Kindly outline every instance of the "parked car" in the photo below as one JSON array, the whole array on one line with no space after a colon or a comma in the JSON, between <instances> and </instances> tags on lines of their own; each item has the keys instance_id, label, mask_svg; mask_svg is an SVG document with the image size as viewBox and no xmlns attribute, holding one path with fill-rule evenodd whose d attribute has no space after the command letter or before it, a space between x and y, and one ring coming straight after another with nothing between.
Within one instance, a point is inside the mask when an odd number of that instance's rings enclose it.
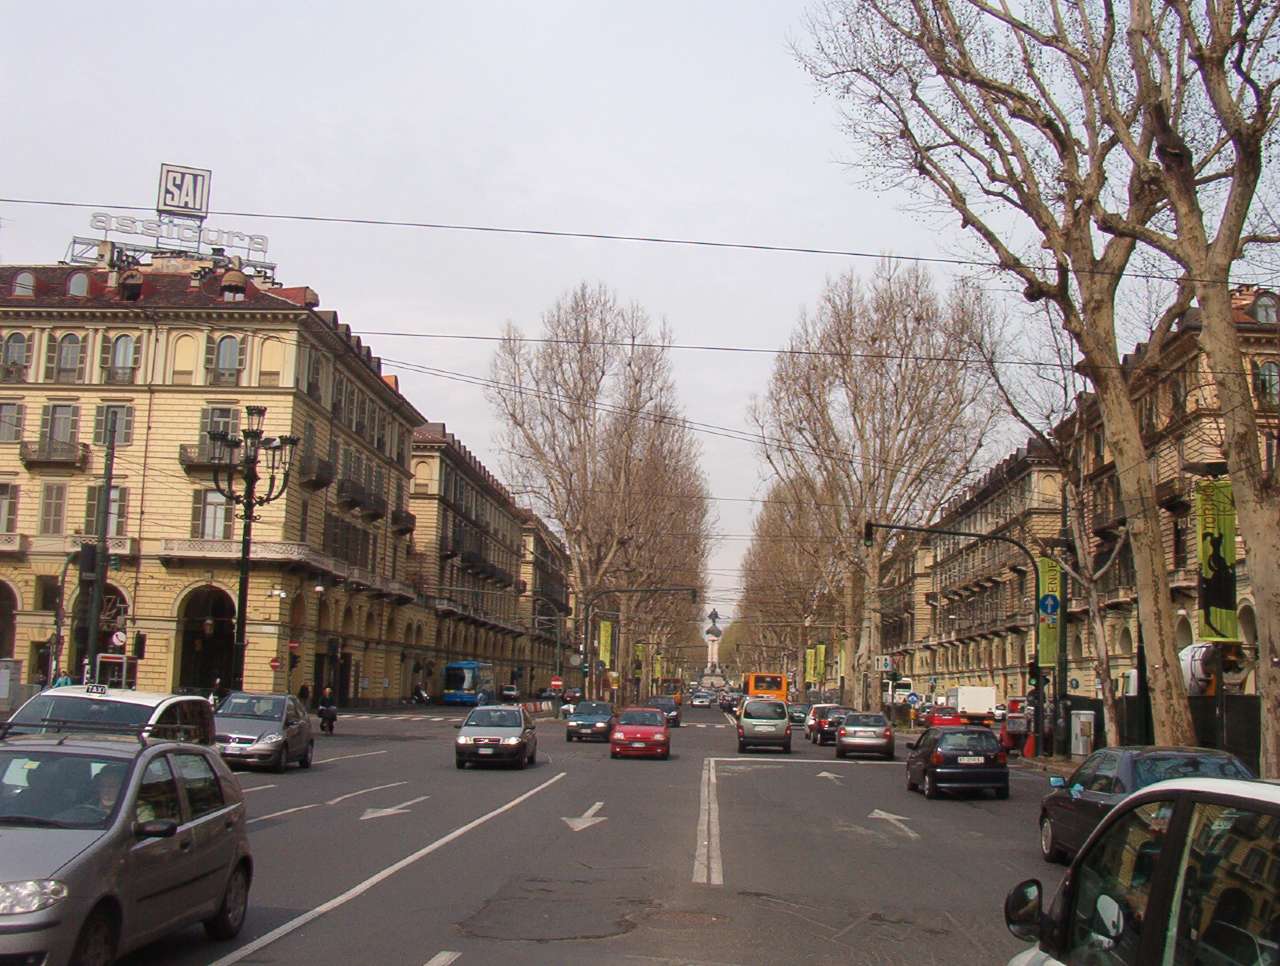
<instances>
[{"instance_id":1,"label":"parked car","mask_svg":"<svg viewBox=\"0 0 1280 966\"><path fill-rule=\"evenodd\" d=\"M674 698L668 695L654 696L647 700L645 706L663 710L670 727L681 727L681 711Z\"/></svg>"},{"instance_id":2,"label":"parked car","mask_svg":"<svg viewBox=\"0 0 1280 966\"><path fill-rule=\"evenodd\" d=\"M1037 944L1011 959L1010 966L1060 966L1065 963L1157 963L1271 966L1280 960L1274 921L1265 910L1274 905L1277 885L1263 869L1268 857L1280 853L1280 786L1264 782L1186 777L1158 783L1131 795L1111 811L1082 846L1051 903L1046 903L1042 883L1030 878L1011 889L1004 903L1006 925L1017 938Z\"/></svg>"},{"instance_id":3,"label":"parked car","mask_svg":"<svg viewBox=\"0 0 1280 966\"><path fill-rule=\"evenodd\" d=\"M780 747L786 754L791 752L792 730L785 702L776 699L762 698L749 698L745 702L737 719L738 752L742 753L752 746Z\"/></svg>"},{"instance_id":4,"label":"parked car","mask_svg":"<svg viewBox=\"0 0 1280 966\"><path fill-rule=\"evenodd\" d=\"M45 964L108 963L166 934L200 922L211 939L235 938L244 923L253 871L242 789L216 751L208 745L146 738L145 723L120 722L113 736L102 721L92 733L77 733L74 725L48 727L45 735L9 732L0 742L0 887L4 923L0 935L0 962Z\"/></svg>"},{"instance_id":5,"label":"parked car","mask_svg":"<svg viewBox=\"0 0 1280 966\"><path fill-rule=\"evenodd\" d=\"M579 740L592 740L609 741L616 721L612 705L606 702L588 701L580 701L566 721L566 741Z\"/></svg>"},{"instance_id":6,"label":"parked car","mask_svg":"<svg viewBox=\"0 0 1280 966\"><path fill-rule=\"evenodd\" d=\"M215 710L215 739L220 753L228 764L255 765L266 766L277 772L283 772L289 762L295 761L304 769L311 767L314 749L314 740L308 713L293 696L286 694L231 692Z\"/></svg>"},{"instance_id":7,"label":"parked car","mask_svg":"<svg viewBox=\"0 0 1280 966\"><path fill-rule=\"evenodd\" d=\"M926 728L961 726L968 725L968 721L956 708L943 705L934 705L924 714L923 723Z\"/></svg>"},{"instance_id":8,"label":"parked car","mask_svg":"<svg viewBox=\"0 0 1280 966\"><path fill-rule=\"evenodd\" d=\"M935 799L944 791L969 790L993 790L997 798L1004 799L1009 796L1009 778L1006 755L990 730L982 727L944 727L928 729L918 740L908 743L909 753L906 764L906 785L909 792L921 788L926 798Z\"/></svg>"},{"instance_id":9,"label":"parked car","mask_svg":"<svg viewBox=\"0 0 1280 966\"><path fill-rule=\"evenodd\" d=\"M1049 780L1053 790L1041 801L1040 840L1043 858L1051 862L1064 861L1078 851L1093 830L1109 812L1129 794L1157 782L1173 778L1226 778L1246 780L1254 777L1249 768L1235 756L1225 751L1184 747L1135 746L1102 749L1089 756L1068 779L1055 776Z\"/></svg>"},{"instance_id":10,"label":"parked car","mask_svg":"<svg viewBox=\"0 0 1280 966\"><path fill-rule=\"evenodd\" d=\"M788 718L793 725L804 725L807 717L810 706L806 704L789 703L788 706Z\"/></svg>"},{"instance_id":11,"label":"parked car","mask_svg":"<svg viewBox=\"0 0 1280 966\"><path fill-rule=\"evenodd\" d=\"M148 726L149 737L191 741L212 746L215 739L214 713L207 699L197 695L180 695L109 688L104 685L90 684L50 688L31 697L11 716L9 733L39 733L47 731L65 731L73 724L86 732L111 731Z\"/></svg>"},{"instance_id":12,"label":"parked car","mask_svg":"<svg viewBox=\"0 0 1280 966\"><path fill-rule=\"evenodd\" d=\"M498 696L501 703L506 704L518 703L520 700L520 692L518 686L511 684L507 684L500 687Z\"/></svg>"},{"instance_id":13,"label":"parked car","mask_svg":"<svg viewBox=\"0 0 1280 966\"><path fill-rule=\"evenodd\" d=\"M895 740L892 726L882 713L856 713L850 712L844 716L835 733L836 757L843 758L852 753L868 753L877 754L891 761L895 756Z\"/></svg>"},{"instance_id":14,"label":"parked car","mask_svg":"<svg viewBox=\"0 0 1280 966\"><path fill-rule=\"evenodd\" d=\"M828 710L838 706L834 704L824 703L813 703L809 705L804 728L804 737L811 742L815 741L815 731L821 715L825 714Z\"/></svg>"},{"instance_id":15,"label":"parked car","mask_svg":"<svg viewBox=\"0 0 1280 966\"><path fill-rule=\"evenodd\" d=\"M455 744L455 761L457 769L464 769L468 763L492 762L499 761L523 768L536 762L537 746L536 727L531 716L521 706L484 706L472 709L462 724L456 726L460 731Z\"/></svg>"},{"instance_id":16,"label":"parked car","mask_svg":"<svg viewBox=\"0 0 1280 966\"><path fill-rule=\"evenodd\" d=\"M666 715L661 709L650 707L635 707L625 709L618 715L616 724L610 734L610 758L631 757L655 757L666 760L670 752L670 731Z\"/></svg>"}]
</instances>

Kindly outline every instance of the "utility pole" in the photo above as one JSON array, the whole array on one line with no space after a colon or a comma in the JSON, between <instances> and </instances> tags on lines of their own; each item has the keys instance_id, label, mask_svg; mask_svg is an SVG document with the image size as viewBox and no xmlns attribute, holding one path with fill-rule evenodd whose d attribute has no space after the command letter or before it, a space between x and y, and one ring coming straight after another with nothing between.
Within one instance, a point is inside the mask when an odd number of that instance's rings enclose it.
<instances>
[{"instance_id":1,"label":"utility pole","mask_svg":"<svg viewBox=\"0 0 1280 966\"><path fill-rule=\"evenodd\" d=\"M1055 677L1056 716L1054 750L1057 756L1067 758L1070 754L1068 683L1068 665L1070 594L1070 574L1066 567L1061 567L1060 588L1061 605L1060 632ZM1064 479L1061 494L1060 528L1065 552L1071 552L1074 546L1070 538L1066 484Z\"/></svg>"},{"instance_id":2,"label":"utility pole","mask_svg":"<svg viewBox=\"0 0 1280 966\"><path fill-rule=\"evenodd\" d=\"M106 447L103 484L99 491L95 522L98 540L94 577L88 611L86 616L87 642L86 655L89 667L88 677L97 682L97 659L100 634L100 624L109 552L109 538L108 529L113 481L117 413L109 407L106 414Z\"/></svg>"}]
</instances>

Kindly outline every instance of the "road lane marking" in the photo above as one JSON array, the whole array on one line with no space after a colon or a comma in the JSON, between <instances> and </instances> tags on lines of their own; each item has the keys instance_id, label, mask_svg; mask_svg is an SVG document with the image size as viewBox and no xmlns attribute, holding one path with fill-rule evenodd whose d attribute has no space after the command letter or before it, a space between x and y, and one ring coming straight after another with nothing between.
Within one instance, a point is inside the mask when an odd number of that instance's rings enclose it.
<instances>
[{"instance_id":1,"label":"road lane marking","mask_svg":"<svg viewBox=\"0 0 1280 966\"><path fill-rule=\"evenodd\" d=\"M461 956L461 952L451 951L441 951L434 956L423 965L426 966L449 966Z\"/></svg>"},{"instance_id":2,"label":"road lane marking","mask_svg":"<svg viewBox=\"0 0 1280 966\"><path fill-rule=\"evenodd\" d=\"M392 876L476 828L511 810L564 778L568 772L561 772L548 780L506 803L463 825L442 837L390 865L330 900L300 915L215 961L211 966L232 966L311 922L357 898Z\"/></svg>"},{"instance_id":3,"label":"road lane marking","mask_svg":"<svg viewBox=\"0 0 1280 966\"><path fill-rule=\"evenodd\" d=\"M723 885L723 877L720 844L720 832L714 759L704 759L702 778L696 850L692 881L696 884Z\"/></svg>"},{"instance_id":4,"label":"road lane marking","mask_svg":"<svg viewBox=\"0 0 1280 966\"><path fill-rule=\"evenodd\" d=\"M879 809L874 809L867 818L883 820L897 829L908 838L917 841L920 837L918 833L911 829L905 824L907 817L883 811Z\"/></svg>"},{"instance_id":5,"label":"road lane marking","mask_svg":"<svg viewBox=\"0 0 1280 966\"><path fill-rule=\"evenodd\" d=\"M443 721L446 719L444 717L440 717L436 716L438 717L432 717L430 720L434 722L438 722Z\"/></svg>"},{"instance_id":6,"label":"road lane marking","mask_svg":"<svg viewBox=\"0 0 1280 966\"><path fill-rule=\"evenodd\" d=\"M577 832L608 820L604 817L595 817L597 812L603 807L603 801L597 801L591 806L579 817L562 817L562 821L566 823L572 831Z\"/></svg>"},{"instance_id":7,"label":"road lane marking","mask_svg":"<svg viewBox=\"0 0 1280 966\"><path fill-rule=\"evenodd\" d=\"M410 814L410 806L420 803L428 799L430 795L423 795L387 808L367 808L361 816L360 821L400 814Z\"/></svg>"},{"instance_id":8,"label":"road lane marking","mask_svg":"<svg viewBox=\"0 0 1280 966\"><path fill-rule=\"evenodd\" d=\"M321 764L336 761L366 757L386 754L388 750L382 750L370 752L344 755L321 759L317 759L312 763Z\"/></svg>"},{"instance_id":9,"label":"road lane marking","mask_svg":"<svg viewBox=\"0 0 1280 966\"><path fill-rule=\"evenodd\" d=\"M311 804L294 807L247 820L246 824L253 824L271 819L313 808L320 807L320 802Z\"/></svg>"},{"instance_id":10,"label":"road lane marking","mask_svg":"<svg viewBox=\"0 0 1280 966\"><path fill-rule=\"evenodd\" d=\"M730 726L736 727L737 721L727 712L722 712L723 715L728 722Z\"/></svg>"},{"instance_id":11,"label":"road lane marking","mask_svg":"<svg viewBox=\"0 0 1280 966\"><path fill-rule=\"evenodd\" d=\"M242 791L246 793L261 790L270 789L278 786L275 784L263 784L265 785L253 786L241 786Z\"/></svg>"},{"instance_id":12,"label":"road lane marking","mask_svg":"<svg viewBox=\"0 0 1280 966\"><path fill-rule=\"evenodd\" d=\"M325 804L330 805L334 805L351 798L368 793L407 784L406 780L397 782L363 789L344 794L329 800Z\"/></svg>"},{"instance_id":13,"label":"road lane marking","mask_svg":"<svg viewBox=\"0 0 1280 966\"><path fill-rule=\"evenodd\" d=\"M723 878L720 836L720 823L718 805L718 791L717 770L714 760L710 763L709 778L710 803L709 810L709 865L708 872L710 885L723 885Z\"/></svg>"},{"instance_id":14,"label":"road lane marking","mask_svg":"<svg viewBox=\"0 0 1280 966\"><path fill-rule=\"evenodd\" d=\"M707 761L749 764L755 762L777 762L795 764L819 765L824 767L835 766L848 766L857 767L895 765L902 767L902 761L802 758L804 757L773 757L744 754L740 756L706 758Z\"/></svg>"}]
</instances>

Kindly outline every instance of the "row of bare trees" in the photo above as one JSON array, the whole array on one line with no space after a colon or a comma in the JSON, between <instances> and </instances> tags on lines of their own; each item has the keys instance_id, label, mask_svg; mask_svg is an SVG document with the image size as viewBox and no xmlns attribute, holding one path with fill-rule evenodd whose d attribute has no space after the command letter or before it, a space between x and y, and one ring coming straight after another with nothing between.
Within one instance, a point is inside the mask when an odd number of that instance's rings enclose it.
<instances>
[{"instance_id":1,"label":"row of bare trees","mask_svg":"<svg viewBox=\"0 0 1280 966\"><path fill-rule=\"evenodd\" d=\"M670 370L668 330L654 326L641 306L622 304L608 287L583 284L562 296L543 316L541 331L531 340L510 325L493 358L490 400L499 413L507 476L563 534L570 559L572 584L579 620L588 604L594 612L616 612L619 635L614 665L626 679L632 675L632 644L642 641L660 644L670 650L697 640L698 611L693 593L648 592L644 589L686 587L703 594L713 520L698 442L683 419Z\"/></svg>"}]
</instances>

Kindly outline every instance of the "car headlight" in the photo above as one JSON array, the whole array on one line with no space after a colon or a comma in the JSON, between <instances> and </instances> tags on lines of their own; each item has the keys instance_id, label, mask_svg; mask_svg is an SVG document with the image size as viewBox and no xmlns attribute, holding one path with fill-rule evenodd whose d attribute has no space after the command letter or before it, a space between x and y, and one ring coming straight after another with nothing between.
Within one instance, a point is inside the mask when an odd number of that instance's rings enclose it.
<instances>
[{"instance_id":1,"label":"car headlight","mask_svg":"<svg viewBox=\"0 0 1280 966\"><path fill-rule=\"evenodd\" d=\"M468 744L472 743L474 739L471 736L461 735L456 738L457 744Z\"/></svg>"},{"instance_id":2,"label":"car headlight","mask_svg":"<svg viewBox=\"0 0 1280 966\"><path fill-rule=\"evenodd\" d=\"M520 743L522 739L519 737L504 737L501 743L505 745L516 745Z\"/></svg>"},{"instance_id":3,"label":"car headlight","mask_svg":"<svg viewBox=\"0 0 1280 966\"><path fill-rule=\"evenodd\" d=\"M603 729L607 727L607 722L598 722L594 724L594 728Z\"/></svg>"},{"instance_id":4,"label":"car headlight","mask_svg":"<svg viewBox=\"0 0 1280 966\"><path fill-rule=\"evenodd\" d=\"M0 884L0 915L33 913L49 907L66 898L68 891L66 886L62 882L54 880L28 880Z\"/></svg>"},{"instance_id":5,"label":"car headlight","mask_svg":"<svg viewBox=\"0 0 1280 966\"><path fill-rule=\"evenodd\" d=\"M285 741L284 736L278 733L269 733L264 735L263 735L258 739L258 743L267 744L277 744Z\"/></svg>"}]
</instances>

